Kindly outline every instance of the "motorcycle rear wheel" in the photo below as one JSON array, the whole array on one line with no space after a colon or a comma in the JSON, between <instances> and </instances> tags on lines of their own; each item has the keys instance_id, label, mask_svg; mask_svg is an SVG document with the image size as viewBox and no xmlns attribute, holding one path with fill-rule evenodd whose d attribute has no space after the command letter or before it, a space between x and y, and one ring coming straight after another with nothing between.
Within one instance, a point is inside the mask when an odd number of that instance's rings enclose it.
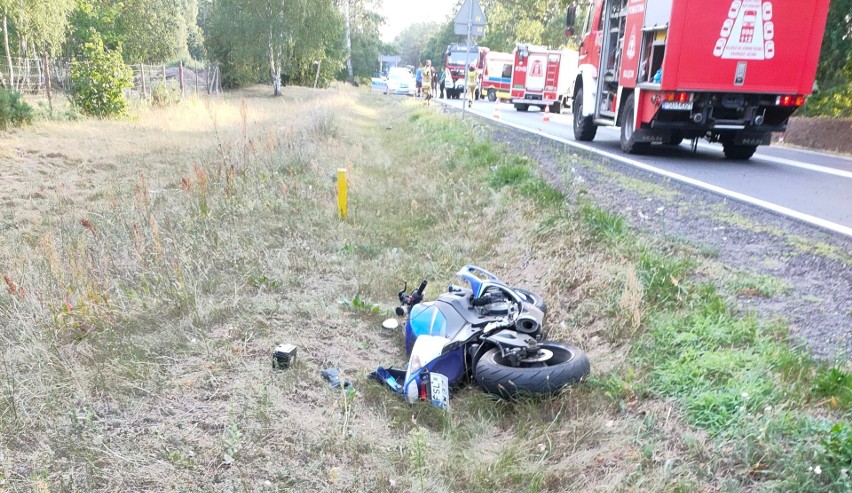
<instances>
[{"instance_id":1,"label":"motorcycle rear wheel","mask_svg":"<svg viewBox=\"0 0 852 493\"><path fill-rule=\"evenodd\" d=\"M538 345L552 354L547 360L534 362L517 367L511 366L501 354L499 348L494 348L486 352L477 363L474 374L475 380L487 392L505 398L510 398L527 395L546 395L556 393L567 385L579 382L590 373L590 365L587 355L580 349L572 345L547 340Z\"/></svg>"}]
</instances>

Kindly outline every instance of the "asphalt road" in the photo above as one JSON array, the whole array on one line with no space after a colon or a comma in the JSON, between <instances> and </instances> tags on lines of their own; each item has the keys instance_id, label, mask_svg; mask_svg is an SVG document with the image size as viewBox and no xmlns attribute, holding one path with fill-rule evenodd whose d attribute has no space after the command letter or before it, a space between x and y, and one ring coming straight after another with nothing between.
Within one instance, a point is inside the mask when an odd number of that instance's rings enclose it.
<instances>
[{"instance_id":1,"label":"asphalt road","mask_svg":"<svg viewBox=\"0 0 852 493\"><path fill-rule=\"evenodd\" d=\"M573 137L571 113L549 115L550 121L543 121L544 114L533 108L527 113L516 111L511 104L477 101L469 111L479 116L494 120L524 131L530 132L603 155L610 159L643 169L791 217L852 238L852 158L829 154L776 146L760 147L751 160L744 162L729 161L724 158L721 145L700 141L695 152L687 140L679 146L654 146L644 155L631 155L622 152L619 145L619 128L600 127L593 142L576 142ZM461 101L435 100L461 109Z\"/></svg>"}]
</instances>

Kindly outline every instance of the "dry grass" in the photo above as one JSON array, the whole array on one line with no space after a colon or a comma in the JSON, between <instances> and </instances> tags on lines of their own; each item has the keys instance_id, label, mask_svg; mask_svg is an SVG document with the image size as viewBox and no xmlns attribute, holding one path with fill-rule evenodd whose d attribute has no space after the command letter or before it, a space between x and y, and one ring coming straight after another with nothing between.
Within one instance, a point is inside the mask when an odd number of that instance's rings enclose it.
<instances>
[{"instance_id":1,"label":"dry grass","mask_svg":"<svg viewBox=\"0 0 852 493\"><path fill-rule=\"evenodd\" d=\"M323 91L289 88L282 99L265 97L266 89L246 91L215 101L191 101L169 109L145 111L133 120L41 123L5 137L0 175L6 207L0 220L0 270L6 289L0 293L0 486L13 490L154 491L641 491L714 490L720 485L714 450L704 434L690 429L674 404L650 398L632 380L624 343L640 331L648 305L640 274L608 242L600 242L581 214L566 214L562 199L541 203L541 188L517 187L493 178L532 179L522 174L499 175L501 166L514 166L457 121L399 100L344 88ZM401 335L380 329L381 313L351 307L354 297L390 310L402 280L430 279L429 298L465 263L476 263L517 284L546 294L551 337L575 342L591 353L594 380L549 400L498 402L470 385L458 392L448 415L426 406L409 406L364 375L371 368L405 361ZM334 202L334 171L342 165L350 169L350 221L340 222ZM270 349L285 341L299 346L299 363L285 372L271 371ZM331 365L341 368L359 391L354 397L327 387L318 372ZM604 232L616 244L624 233L617 224Z\"/></svg>"}]
</instances>

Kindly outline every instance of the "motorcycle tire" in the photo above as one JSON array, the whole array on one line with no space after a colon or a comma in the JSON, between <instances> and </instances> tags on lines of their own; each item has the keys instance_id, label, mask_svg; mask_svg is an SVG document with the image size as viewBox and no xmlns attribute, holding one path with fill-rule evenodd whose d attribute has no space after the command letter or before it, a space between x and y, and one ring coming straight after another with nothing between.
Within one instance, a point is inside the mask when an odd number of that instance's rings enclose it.
<instances>
[{"instance_id":1,"label":"motorcycle tire","mask_svg":"<svg viewBox=\"0 0 852 493\"><path fill-rule=\"evenodd\" d=\"M528 395L547 395L556 393L566 386L583 380L590 373L590 365L587 355L577 347L559 342L545 341L539 346L553 353L549 360L518 367L511 366L502 356L499 348L492 348L481 357L476 365L474 377L478 384L487 392L505 398L511 398Z\"/></svg>"},{"instance_id":2,"label":"motorcycle tire","mask_svg":"<svg viewBox=\"0 0 852 493\"><path fill-rule=\"evenodd\" d=\"M536 293L520 288L512 287L511 289L517 293L522 297L524 302L531 304L540 310L546 315L547 313L547 306L545 302L541 296Z\"/></svg>"}]
</instances>

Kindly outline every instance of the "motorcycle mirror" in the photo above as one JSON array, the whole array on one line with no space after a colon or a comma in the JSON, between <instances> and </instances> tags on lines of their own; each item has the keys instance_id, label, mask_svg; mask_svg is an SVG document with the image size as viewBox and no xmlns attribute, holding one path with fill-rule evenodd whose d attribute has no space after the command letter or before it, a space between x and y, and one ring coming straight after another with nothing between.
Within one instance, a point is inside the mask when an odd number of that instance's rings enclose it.
<instances>
[{"instance_id":1,"label":"motorcycle mirror","mask_svg":"<svg viewBox=\"0 0 852 493\"><path fill-rule=\"evenodd\" d=\"M401 316L405 315L405 311L403 307L401 306L399 306L395 308L395 311L396 315Z\"/></svg>"},{"instance_id":2,"label":"motorcycle mirror","mask_svg":"<svg viewBox=\"0 0 852 493\"><path fill-rule=\"evenodd\" d=\"M397 320L394 318L390 318L383 321L382 326L384 329L391 330L398 328L399 324Z\"/></svg>"}]
</instances>

